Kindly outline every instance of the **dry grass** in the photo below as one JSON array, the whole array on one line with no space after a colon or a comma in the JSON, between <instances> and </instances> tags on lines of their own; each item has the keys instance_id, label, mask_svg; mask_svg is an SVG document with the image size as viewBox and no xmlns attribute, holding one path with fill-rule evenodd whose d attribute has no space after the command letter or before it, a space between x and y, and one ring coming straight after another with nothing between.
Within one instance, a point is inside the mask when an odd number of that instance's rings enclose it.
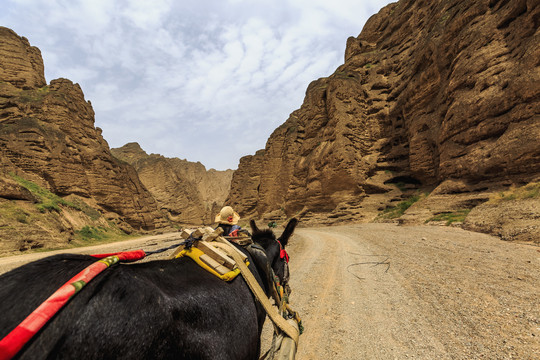
<instances>
[{"instance_id":1,"label":"dry grass","mask_svg":"<svg viewBox=\"0 0 540 360\"><path fill-rule=\"evenodd\" d=\"M489 203L499 203L503 201L534 199L540 198L540 182L532 182L528 184L520 187L512 186L509 190L500 192L490 198Z\"/></svg>"}]
</instances>

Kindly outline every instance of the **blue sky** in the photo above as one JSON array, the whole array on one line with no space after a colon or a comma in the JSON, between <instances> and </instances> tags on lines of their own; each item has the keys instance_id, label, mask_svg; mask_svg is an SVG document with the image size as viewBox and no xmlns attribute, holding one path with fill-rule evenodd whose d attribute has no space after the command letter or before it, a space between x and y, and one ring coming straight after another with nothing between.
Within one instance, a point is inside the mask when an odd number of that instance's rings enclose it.
<instances>
[{"instance_id":1,"label":"blue sky","mask_svg":"<svg viewBox=\"0 0 540 360\"><path fill-rule=\"evenodd\" d=\"M392 1L380 0L210 0L188 1L156 0L152 1L72 0L1 0L0 25L10 28L42 50L47 81L62 77L80 84L87 100L91 100L95 113L95 125L103 129L103 135L111 147L119 147L129 142L138 142L146 152L201 162L209 169L236 169L240 158L263 148L271 132L286 120L290 113L301 106L307 86L312 80L329 75L343 62L346 40L350 36L358 36L367 19Z\"/></svg>"}]
</instances>

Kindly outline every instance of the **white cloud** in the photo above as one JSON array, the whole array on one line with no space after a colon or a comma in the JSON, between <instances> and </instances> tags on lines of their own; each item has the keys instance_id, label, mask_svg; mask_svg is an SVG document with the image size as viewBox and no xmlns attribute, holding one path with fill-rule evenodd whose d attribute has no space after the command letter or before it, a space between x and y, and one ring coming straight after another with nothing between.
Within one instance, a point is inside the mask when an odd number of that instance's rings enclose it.
<instances>
[{"instance_id":1,"label":"white cloud","mask_svg":"<svg viewBox=\"0 0 540 360\"><path fill-rule=\"evenodd\" d=\"M368 17L390 1L320 0L212 0L192 1L79 0L73 1L5 0L4 12L0 14L0 21L41 49L44 58L47 80L65 76L80 84L87 98L91 100L96 114L96 125L102 127L105 138L113 148L135 140L148 152L189 159L219 169L236 167L241 156L251 154L263 147L270 133L285 120L291 112L300 107L309 82L332 73L342 63L347 36L357 36ZM225 148L230 150L225 158L214 156Z\"/></svg>"},{"instance_id":2,"label":"white cloud","mask_svg":"<svg viewBox=\"0 0 540 360\"><path fill-rule=\"evenodd\" d=\"M122 1L122 7L121 14L136 27L145 30L154 30L160 27L165 16L170 12L172 1L168 0L155 0L151 1Z\"/></svg>"}]
</instances>

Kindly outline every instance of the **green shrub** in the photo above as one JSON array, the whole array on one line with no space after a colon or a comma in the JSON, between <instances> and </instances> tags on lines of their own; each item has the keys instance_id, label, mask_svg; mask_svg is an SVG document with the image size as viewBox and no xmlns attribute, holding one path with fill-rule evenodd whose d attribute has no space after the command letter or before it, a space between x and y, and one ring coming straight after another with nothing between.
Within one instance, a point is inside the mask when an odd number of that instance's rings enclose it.
<instances>
[{"instance_id":1,"label":"green shrub","mask_svg":"<svg viewBox=\"0 0 540 360\"><path fill-rule=\"evenodd\" d=\"M45 201L36 205L38 209L41 213L44 213L48 211L53 211L60 212L61 209L60 208L57 202L56 202L49 200L45 200Z\"/></svg>"},{"instance_id":2,"label":"green shrub","mask_svg":"<svg viewBox=\"0 0 540 360\"><path fill-rule=\"evenodd\" d=\"M455 222L463 222L471 210L469 209L461 209L463 210L458 210L454 212L443 212L425 221L425 223L431 222L434 221L446 221L446 226L448 226Z\"/></svg>"},{"instance_id":3,"label":"green shrub","mask_svg":"<svg viewBox=\"0 0 540 360\"><path fill-rule=\"evenodd\" d=\"M107 237L104 230L94 227L86 225L80 230L75 232L85 241L92 240L101 240Z\"/></svg>"},{"instance_id":4,"label":"green shrub","mask_svg":"<svg viewBox=\"0 0 540 360\"><path fill-rule=\"evenodd\" d=\"M75 246L85 246L103 243L116 241L123 240L127 238L132 238L138 236L138 234L133 234L129 235L120 229L115 224L109 223L110 227L104 226L92 226L86 225L79 230L75 231L76 237L75 241L70 245Z\"/></svg>"},{"instance_id":5,"label":"green shrub","mask_svg":"<svg viewBox=\"0 0 540 360\"><path fill-rule=\"evenodd\" d=\"M36 90L23 90L20 94L20 98L19 96L20 101L24 102L25 103L34 103L41 102L45 96L49 91L49 88L50 87L46 86Z\"/></svg>"},{"instance_id":6,"label":"green shrub","mask_svg":"<svg viewBox=\"0 0 540 360\"><path fill-rule=\"evenodd\" d=\"M382 214L379 215L379 218L392 219L401 217L408 208L421 199L421 195L415 195L397 204L396 206L387 208L388 209L383 210Z\"/></svg>"},{"instance_id":7,"label":"green shrub","mask_svg":"<svg viewBox=\"0 0 540 360\"><path fill-rule=\"evenodd\" d=\"M403 182L399 182L394 184L401 192L405 192L407 190L406 188L407 184Z\"/></svg>"},{"instance_id":8,"label":"green shrub","mask_svg":"<svg viewBox=\"0 0 540 360\"><path fill-rule=\"evenodd\" d=\"M95 221L99 219L101 217L101 213L97 210L93 208L83 201L83 200L75 198L74 200L68 203L72 204L77 210L81 211L88 216L91 220Z\"/></svg>"}]
</instances>

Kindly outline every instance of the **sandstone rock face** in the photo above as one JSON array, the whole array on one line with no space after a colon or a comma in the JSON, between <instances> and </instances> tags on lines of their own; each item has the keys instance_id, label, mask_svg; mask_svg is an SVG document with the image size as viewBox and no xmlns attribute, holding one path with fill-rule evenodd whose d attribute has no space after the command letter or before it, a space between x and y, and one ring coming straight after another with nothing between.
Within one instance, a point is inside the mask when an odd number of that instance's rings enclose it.
<instances>
[{"instance_id":1,"label":"sandstone rock face","mask_svg":"<svg viewBox=\"0 0 540 360\"><path fill-rule=\"evenodd\" d=\"M43 71L43 66L39 50L29 45L28 41L7 28L0 28L0 182L2 188L0 195L5 199L29 200L29 194L19 186L13 184L11 172L31 181L59 196L75 195L94 203L100 211L117 213L121 221L129 223L133 228L150 230L165 225L167 221L159 211L155 200L139 181L136 171L130 166L119 161L111 155L108 145L101 135L101 129L94 127L94 112L90 103L86 101L80 86L65 79L56 79L46 86Z\"/></svg>"},{"instance_id":2,"label":"sandstone rock face","mask_svg":"<svg viewBox=\"0 0 540 360\"><path fill-rule=\"evenodd\" d=\"M241 158L238 170L235 171L232 177L229 195L224 203L229 204L243 217L251 217L257 214L257 208L259 197L259 187L264 156L264 150L260 150L253 156L249 155Z\"/></svg>"},{"instance_id":3,"label":"sandstone rock face","mask_svg":"<svg viewBox=\"0 0 540 360\"><path fill-rule=\"evenodd\" d=\"M44 74L44 66L40 50L36 47L31 46L26 38L18 36L15 32L10 29L0 26L0 37L1 41L0 52L0 81L8 82L20 89L30 89L42 87L46 85Z\"/></svg>"},{"instance_id":4,"label":"sandstone rock face","mask_svg":"<svg viewBox=\"0 0 540 360\"><path fill-rule=\"evenodd\" d=\"M402 0L386 7L369 19L359 36L348 38L344 64L329 77L316 80L309 85L304 102L269 138L264 151L255 156L242 159L232 184L231 195L237 206L259 217L279 213L284 217L296 215L309 219L323 213L326 222L358 220L369 221L382 209L398 199L392 193L395 184L403 184L406 193L418 189L432 189L447 179L463 182L465 192L482 188L479 184L489 184L489 188L527 183L540 175L540 35L538 31L540 7L537 1L525 0L510 1L484 0L469 1L447 0L422 1Z\"/></svg>"},{"instance_id":5,"label":"sandstone rock face","mask_svg":"<svg viewBox=\"0 0 540 360\"><path fill-rule=\"evenodd\" d=\"M161 155L155 154L148 155L137 143L129 143L120 148L112 149L113 156L132 165L136 170L142 182L154 197L160 206L168 215L170 220L178 224L198 225L203 224L212 224L215 216L223 205L229 191L233 170L221 171L211 169L207 171L203 164L175 158L167 158Z\"/></svg>"},{"instance_id":6,"label":"sandstone rock face","mask_svg":"<svg viewBox=\"0 0 540 360\"><path fill-rule=\"evenodd\" d=\"M12 179L8 177L3 177L5 176L0 176L0 198L11 200L25 200L33 202L36 200L29 190L25 188Z\"/></svg>"},{"instance_id":7,"label":"sandstone rock face","mask_svg":"<svg viewBox=\"0 0 540 360\"><path fill-rule=\"evenodd\" d=\"M515 200L498 203L487 202L478 206L471 210L465 221L464 228L469 230L493 234L500 236L503 240L507 240L540 243L540 202L536 199L528 199L520 201Z\"/></svg>"}]
</instances>

